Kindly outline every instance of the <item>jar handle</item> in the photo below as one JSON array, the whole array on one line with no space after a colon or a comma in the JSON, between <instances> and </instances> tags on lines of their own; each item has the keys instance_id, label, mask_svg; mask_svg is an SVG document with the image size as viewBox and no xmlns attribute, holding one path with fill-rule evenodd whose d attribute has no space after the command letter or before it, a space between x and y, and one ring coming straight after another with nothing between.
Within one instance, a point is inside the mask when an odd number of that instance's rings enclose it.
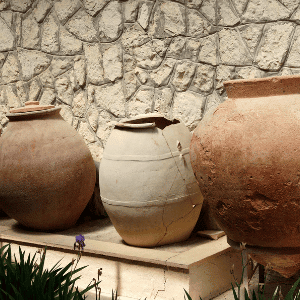
<instances>
[{"instance_id":1,"label":"jar handle","mask_svg":"<svg viewBox=\"0 0 300 300\"><path fill-rule=\"evenodd\" d=\"M152 128L156 126L155 122L151 123L144 123L140 124L124 123L117 123L116 122L115 127L128 128L137 129Z\"/></svg>"}]
</instances>

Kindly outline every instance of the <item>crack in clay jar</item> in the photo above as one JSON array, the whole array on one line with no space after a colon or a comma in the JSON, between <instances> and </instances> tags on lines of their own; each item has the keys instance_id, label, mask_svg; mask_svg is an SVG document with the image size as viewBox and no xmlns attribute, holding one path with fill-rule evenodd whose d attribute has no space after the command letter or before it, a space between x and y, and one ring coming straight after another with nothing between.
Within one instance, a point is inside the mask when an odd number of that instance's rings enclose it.
<instances>
[{"instance_id":1,"label":"crack in clay jar","mask_svg":"<svg viewBox=\"0 0 300 300\"><path fill-rule=\"evenodd\" d=\"M60 108L52 105L44 106L35 101L25 102L25 107L13 109L7 115L9 122L6 130L2 135L0 141L0 200L3 211L9 216L25 226L37 230L49 231L65 229L74 225L84 209L93 193L96 179L96 168L90 152L83 139L59 114Z\"/></svg>"},{"instance_id":2,"label":"crack in clay jar","mask_svg":"<svg viewBox=\"0 0 300 300\"><path fill-rule=\"evenodd\" d=\"M171 121L158 114L146 114L130 119L121 120L114 128L107 142L100 165L99 177L101 197L105 209L117 231L126 243L137 246L150 247L182 241L189 237L198 219L202 205L203 198L196 181L190 164L189 149L191 134L185 125L176 120Z\"/></svg>"},{"instance_id":3,"label":"crack in clay jar","mask_svg":"<svg viewBox=\"0 0 300 300\"><path fill-rule=\"evenodd\" d=\"M300 258L300 233L299 229L300 201L300 102L300 76L284 76L259 79L229 81L224 83L229 99L219 105L214 113L206 116L200 123L194 132L191 143L191 161L194 172L209 208L218 224L226 233L229 239L235 242L243 242L249 245L260 247L281 248L299 248L298 254L289 255L285 254L255 254L255 259L264 264L269 261L273 269L285 276L291 276L300 269L298 262Z\"/></svg>"}]
</instances>

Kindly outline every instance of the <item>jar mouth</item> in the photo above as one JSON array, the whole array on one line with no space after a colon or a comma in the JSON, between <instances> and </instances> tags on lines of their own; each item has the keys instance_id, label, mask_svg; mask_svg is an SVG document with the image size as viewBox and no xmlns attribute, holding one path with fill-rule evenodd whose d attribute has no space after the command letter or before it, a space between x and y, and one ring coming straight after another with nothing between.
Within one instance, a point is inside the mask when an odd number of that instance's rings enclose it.
<instances>
[{"instance_id":1,"label":"jar mouth","mask_svg":"<svg viewBox=\"0 0 300 300\"><path fill-rule=\"evenodd\" d=\"M146 129L146 127L156 127L160 129L163 129L168 126L175 124L180 123L180 121L176 119L169 119L162 115L158 113L151 113L147 114L142 114L128 119L126 118L119 121L119 125L123 124L125 128L127 124L130 125L130 124L135 125L142 125L140 126L141 128L144 123Z\"/></svg>"},{"instance_id":2,"label":"jar mouth","mask_svg":"<svg viewBox=\"0 0 300 300\"><path fill-rule=\"evenodd\" d=\"M228 98L251 98L262 97L275 96L295 94L300 94L300 75L290 75L288 76L276 76L263 78L247 79L232 80L223 82Z\"/></svg>"},{"instance_id":3,"label":"jar mouth","mask_svg":"<svg viewBox=\"0 0 300 300\"><path fill-rule=\"evenodd\" d=\"M41 117L45 115L54 114L60 111L62 109L59 107L56 107L52 108L43 110L28 112L10 113L6 114L6 117L11 121L26 119L31 118L29 119L37 118Z\"/></svg>"}]
</instances>

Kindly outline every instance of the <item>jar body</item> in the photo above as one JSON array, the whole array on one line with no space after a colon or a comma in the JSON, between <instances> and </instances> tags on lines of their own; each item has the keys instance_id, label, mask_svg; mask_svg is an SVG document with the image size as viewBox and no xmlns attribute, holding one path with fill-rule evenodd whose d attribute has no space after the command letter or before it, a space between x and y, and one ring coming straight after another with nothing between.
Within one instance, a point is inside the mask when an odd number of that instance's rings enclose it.
<instances>
[{"instance_id":1,"label":"jar body","mask_svg":"<svg viewBox=\"0 0 300 300\"><path fill-rule=\"evenodd\" d=\"M62 230L74 225L88 202L93 192L96 178L95 166L91 155L83 140L75 130L63 120L57 109L51 112L12 118L5 132L1 137L0 144L0 199L3 210L10 216L26 227L38 230Z\"/></svg>"},{"instance_id":2,"label":"jar body","mask_svg":"<svg viewBox=\"0 0 300 300\"><path fill-rule=\"evenodd\" d=\"M191 158L192 166L200 187L218 224L226 233L231 240L261 247L300 247L300 229L299 225L300 203L300 97L299 92L300 76L288 77L268 78L256 80L228 82L226 88L229 99L218 106L217 110L199 125L194 132L191 143Z\"/></svg>"},{"instance_id":3,"label":"jar body","mask_svg":"<svg viewBox=\"0 0 300 300\"><path fill-rule=\"evenodd\" d=\"M181 123L170 125L162 129L156 127L140 129L120 128L115 128L108 139L101 162L99 175L101 196L105 209L117 231L126 243L137 246L150 247L186 240L190 235L198 219L203 201L202 195L198 186L191 168L189 156L189 146L191 135L187 128ZM180 141L179 150L177 141Z\"/></svg>"}]
</instances>

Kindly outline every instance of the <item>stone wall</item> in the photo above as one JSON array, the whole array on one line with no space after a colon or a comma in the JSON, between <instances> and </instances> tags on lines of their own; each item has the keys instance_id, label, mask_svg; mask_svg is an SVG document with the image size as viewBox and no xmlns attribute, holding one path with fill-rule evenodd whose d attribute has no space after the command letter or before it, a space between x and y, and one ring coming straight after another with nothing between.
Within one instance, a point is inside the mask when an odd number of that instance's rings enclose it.
<instances>
[{"instance_id":1,"label":"stone wall","mask_svg":"<svg viewBox=\"0 0 300 300\"><path fill-rule=\"evenodd\" d=\"M179 0L175 1L161 0L30 0L0 0L0 128L7 125L5 114L9 109L23 105L26 100L37 100L44 104L54 104L62 107L61 114L84 138L95 160L100 161L106 140L115 121L121 118L157 111L169 116L183 120L192 132L205 113L227 98L221 82L228 79L261 77L273 75L298 74L300 70L300 15L299 0Z\"/></svg>"}]
</instances>

